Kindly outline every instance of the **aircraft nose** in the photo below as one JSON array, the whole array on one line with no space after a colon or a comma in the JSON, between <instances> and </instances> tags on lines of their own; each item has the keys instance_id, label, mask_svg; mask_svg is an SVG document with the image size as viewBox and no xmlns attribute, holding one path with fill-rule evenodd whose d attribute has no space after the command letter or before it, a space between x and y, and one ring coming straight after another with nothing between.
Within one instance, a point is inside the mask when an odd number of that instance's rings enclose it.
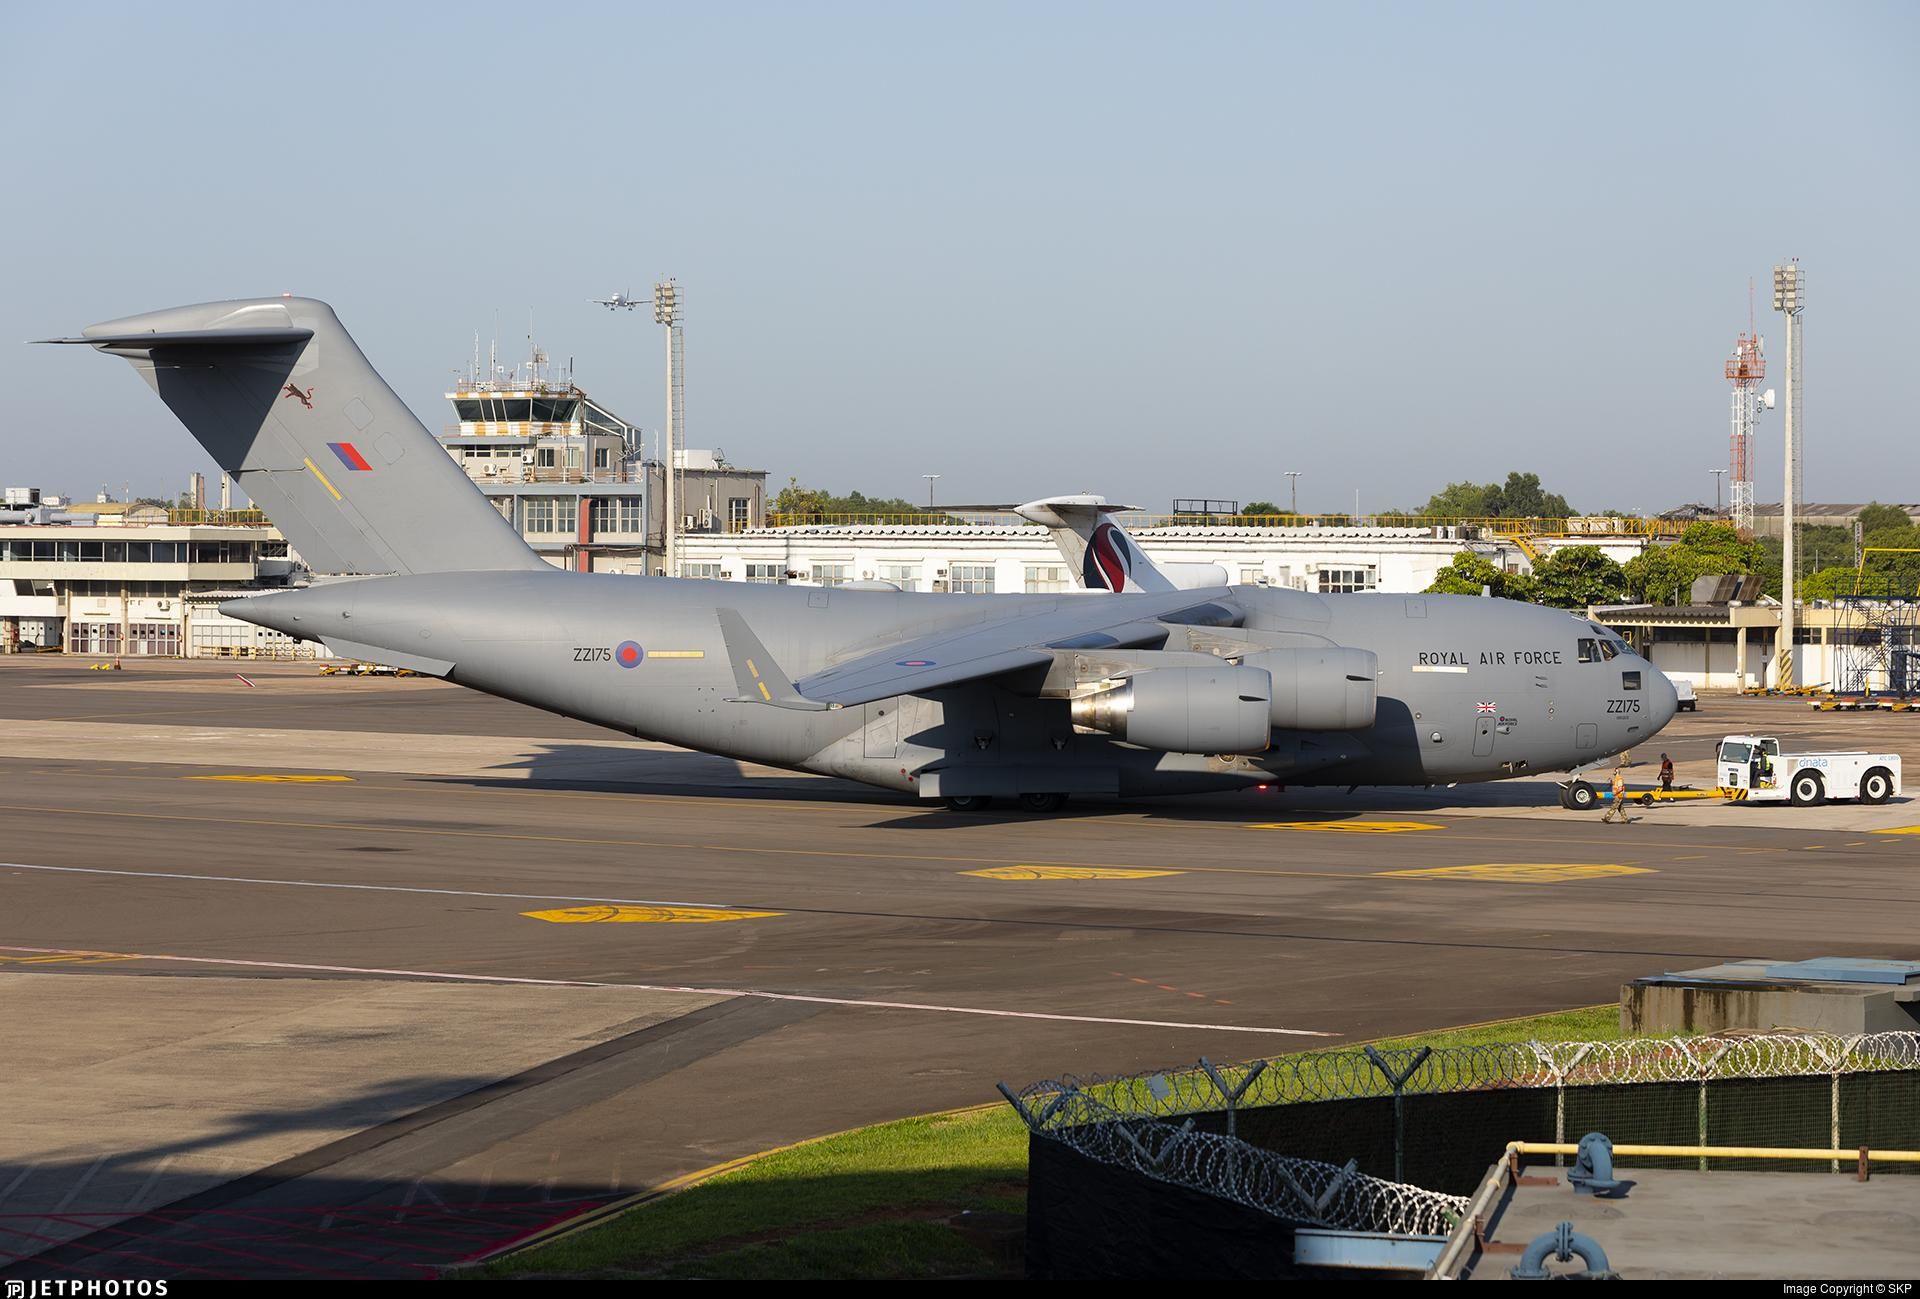
<instances>
[{"instance_id":1,"label":"aircraft nose","mask_svg":"<svg viewBox=\"0 0 1920 1299\"><path fill-rule=\"evenodd\" d=\"M1677 692L1671 680L1662 672L1649 663L1646 670L1650 682L1649 701L1654 714L1654 731L1662 728L1676 715L1678 708Z\"/></svg>"}]
</instances>

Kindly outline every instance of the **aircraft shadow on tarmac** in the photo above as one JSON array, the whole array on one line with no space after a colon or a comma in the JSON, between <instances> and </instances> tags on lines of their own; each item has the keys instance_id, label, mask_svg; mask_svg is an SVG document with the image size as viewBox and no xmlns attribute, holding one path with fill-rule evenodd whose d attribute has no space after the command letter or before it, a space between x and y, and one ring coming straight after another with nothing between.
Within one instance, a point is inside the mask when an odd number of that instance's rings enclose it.
<instances>
[{"instance_id":1,"label":"aircraft shadow on tarmac","mask_svg":"<svg viewBox=\"0 0 1920 1299\"><path fill-rule=\"evenodd\" d=\"M15 1279L166 1278L170 1280L231 1279L427 1279L486 1258L537 1233L635 1196L635 1189L560 1180L533 1186L460 1179L415 1181L315 1174L269 1183L271 1169L134 1216L67 1211L40 1216L0 1213L0 1278ZM779 1195L792 1204L841 1201L914 1206L897 1211L870 1210L847 1222L811 1223L806 1230L925 1220L925 1174L915 1171L797 1178L782 1184ZM973 1210L963 1231L1010 1279L1020 1276L1025 1230L1023 1214ZM706 1188L718 1218L767 1214L765 1186L723 1183ZM1011 1202L1025 1192L1023 1180L968 1186L965 1199L991 1195ZM766 1243L763 1235L718 1242L738 1248ZM64 1233L61 1243L44 1246L50 1228Z\"/></svg>"},{"instance_id":2,"label":"aircraft shadow on tarmac","mask_svg":"<svg viewBox=\"0 0 1920 1299\"><path fill-rule=\"evenodd\" d=\"M90 1151L0 1162L0 1274L7 1276L420 1276L424 1262L451 1262L562 1216L570 1201L604 1202L613 1198L607 1186L445 1184L372 1177L335 1177L321 1170L344 1167L395 1137L487 1101L497 1078L441 1075L399 1078L308 1108L259 1110L231 1115L214 1131L189 1139L151 1144L102 1156ZM354 1133L234 1178L222 1149L294 1132Z\"/></svg>"},{"instance_id":3,"label":"aircraft shadow on tarmac","mask_svg":"<svg viewBox=\"0 0 1920 1299\"><path fill-rule=\"evenodd\" d=\"M1344 785L1129 799L1077 798L1058 813L1040 814L1025 811L1013 800L1002 800L985 812L959 813L914 798L828 777L745 768L736 760L684 750L649 750L547 741L518 760L494 768L500 775L445 775L426 778L434 782L484 788L619 793L735 801L774 799L871 806L885 816L876 826L929 831L1119 815L1201 823L1273 820L1339 822L1385 812L1414 812L1466 806L1551 807L1558 804L1557 784L1549 779L1516 780L1447 788L1363 787L1350 793Z\"/></svg>"}]
</instances>

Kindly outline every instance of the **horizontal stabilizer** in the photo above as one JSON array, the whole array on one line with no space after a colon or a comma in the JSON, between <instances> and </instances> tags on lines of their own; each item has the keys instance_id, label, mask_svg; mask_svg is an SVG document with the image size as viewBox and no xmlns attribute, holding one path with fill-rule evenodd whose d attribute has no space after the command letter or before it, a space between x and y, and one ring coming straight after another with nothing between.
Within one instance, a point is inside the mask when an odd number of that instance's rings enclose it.
<instances>
[{"instance_id":1,"label":"horizontal stabilizer","mask_svg":"<svg viewBox=\"0 0 1920 1299\"><path fill-rule=\"evenodd\" d=\"M261 348L305 343L313 337L313 330L304 328L228 328L218 329L108 333L90 336L36 340L42 344L89 345L101 348L138 349L182 346L232 348Z\"/></svg>"},{"instance_id":2,"label":"horizontal stabilizer","mask_svg":"<svg viewBox=\"0 0 1920 1299\"><path fill-rule=\"evenodd\" d=\"M321 638L323 644L338 657L354 660L377 663L434 677L445 678L453 671L455 665L448 661L329 636Z\"/></svg>"},{"instance_id":3,"label":"horizontal stabilizer","mask_svg":"<svg viewBox=\"0 0 1920 1299\"><path fill-rule=\"evenodd\" d=\"M376 372L327 304L310 299L279 297L186 305L100 322L56 343L85 346L126 361L168 406L233 482L285 535L299 559L316 573L354 575L547 569L543 561Z\"/></svg>"}]
</instances>

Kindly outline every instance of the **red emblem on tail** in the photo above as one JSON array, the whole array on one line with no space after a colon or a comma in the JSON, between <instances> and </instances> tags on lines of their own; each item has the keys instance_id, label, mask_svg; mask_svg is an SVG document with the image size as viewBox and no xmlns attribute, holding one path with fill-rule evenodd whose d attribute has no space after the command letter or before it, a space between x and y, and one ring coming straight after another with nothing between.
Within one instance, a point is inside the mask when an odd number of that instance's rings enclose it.
<instances>
[{"instance_id":1,"label":"red emblem on tail","mask_svg":"<svg viewBox=\"0 0 1920 1299\"><path fill-rule=\"evenodd\" d=\"M311 386L304 392L290 382L285 387L282 397L292 397L298 399L302 406L309 410L313 409L311 398L314 390Z\"/></svg>"}]
</instances>

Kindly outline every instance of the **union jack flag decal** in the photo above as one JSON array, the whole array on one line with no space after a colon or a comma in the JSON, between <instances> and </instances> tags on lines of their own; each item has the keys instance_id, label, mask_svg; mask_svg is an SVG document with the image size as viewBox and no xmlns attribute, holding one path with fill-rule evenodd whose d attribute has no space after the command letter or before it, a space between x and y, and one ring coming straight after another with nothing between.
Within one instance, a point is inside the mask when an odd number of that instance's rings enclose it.
<instances>
[{"instance_id":1,"label":"union jack flag decal","mask_svg":"<svg viewBox=\"0 0 1920 1299\"><path fill-rule=\"evenodd\" d=\"M1490 715L1497 713L1497 707L1495 702L1489 701L1482 701L1477 704L1478 713Z\"/></svg>"}]
</instances>

